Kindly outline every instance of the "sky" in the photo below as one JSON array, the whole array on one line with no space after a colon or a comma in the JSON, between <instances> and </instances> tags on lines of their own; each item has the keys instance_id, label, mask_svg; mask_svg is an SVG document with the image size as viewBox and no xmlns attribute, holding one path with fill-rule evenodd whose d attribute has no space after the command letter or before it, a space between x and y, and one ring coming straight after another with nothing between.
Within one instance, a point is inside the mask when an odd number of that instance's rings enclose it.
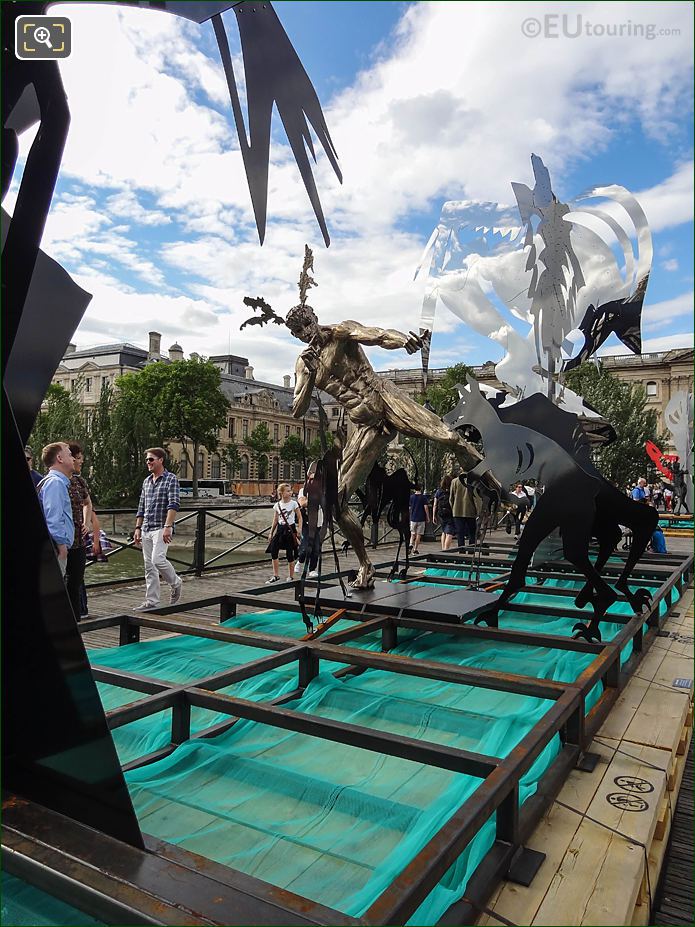
<instances>
[{"instance_id":1,"label":"sky","mask_svg":"<svg viewBox=\"0 0 695 927\"><path fill-rule=\"evenodd\" d=\"M530 154L539 154L551 172L555 194L566 200L597 184L621 184L634 192L647 215L654 239L654 260L642 320L643 352L693 345L693 6L688 2L643 3L289 2L273 4L318 93L344 176L341 186L321 152L315 174L332 241L326 250L277 116L274 120L266 240L259 245L223 72L211 24L198 25L158 11L94 4L56 4L50 12L71 17L73 53L59 64L73 119L42 245L94 297L73 339L79 348L121 341L147 346L147 331L161 331L163 351L176 340L188 353L247 355L258 379L275 381L293 369L299 344L281 327L238 329L249 314L242 297L263 295L282 315L295 303L305 241L314 249L315 288L310 299L322 323L351 319L406 331L418 329L425 285L414 274L445 201L514 203L511 181L533 185ZM503 348L464 325L441 305L437 311L430 366L500 360ZM403 351L368 350L377 369L420 365ZM224 15L238 79L242 71L235 15ZM35 129L20 138L21 167ZM628 353L613 335L603 351ZM5 206L12 210L16 179Z\"/></svg>"}]
</instances>

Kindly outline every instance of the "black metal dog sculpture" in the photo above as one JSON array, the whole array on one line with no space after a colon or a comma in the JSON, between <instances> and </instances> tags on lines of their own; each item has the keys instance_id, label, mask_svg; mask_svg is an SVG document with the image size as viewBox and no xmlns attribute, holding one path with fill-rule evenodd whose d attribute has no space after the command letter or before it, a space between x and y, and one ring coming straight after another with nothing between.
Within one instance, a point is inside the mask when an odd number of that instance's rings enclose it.
<instances>
[{"instance_id":1,"label":"black metal dog sculpture","mask_svg":"<svg viewBox=\"0 0 695 927\"><path fill-rule=\"evenodd\" d=\"M398 574L400 578L406 578L409 567L409 508L411 492L415 484L410 479L405 468L399 468L390 475L381 464L375 463L362 489L356 492L364 507L360 520L362 528L370 516L373 524L377 525L385 511L388 526L398 532L399 540L398 548L388 579L392 579ZM405 566L399 570L401 551L405 547Z\"/></svg>"},{"instance_id":2,"label":"black metal dog sculpture","mask_svg":"<svg viewBox=\"0 0 695 927\"><path fill-rule=\"evenodd\" d=\"M562 411L542 395L536 394L504 410L495 410L482 394L476 381L469 377L469 391L462 389L460 403L448 417L451 424L474 425L483 437L485 459L472 473L479 476L489 468L505 486L522 479L536 478L545 488L525 526L510 576L497 604L476 618L496 625L498 609L523 587L527 571L536 548L555 528L560 528L565 556L586 578L587 582L574 601L577 606L592 605L594 614L589 624L578 623L574 629L577 636L600 640L600 622L617 595L600 573L617 541L620 523L633 527L633 545L623 570L614 586L627 597L636 612L649 602L649 592L643 588L633 592L629 589L628 578L635 564L644 551L658 519L655 511L626 497L603 477L590 461L587 443L576 416ZM594 535L599 541L599 555L595 565L589 558L589 543Z\"/></svg>"}]
</instances>

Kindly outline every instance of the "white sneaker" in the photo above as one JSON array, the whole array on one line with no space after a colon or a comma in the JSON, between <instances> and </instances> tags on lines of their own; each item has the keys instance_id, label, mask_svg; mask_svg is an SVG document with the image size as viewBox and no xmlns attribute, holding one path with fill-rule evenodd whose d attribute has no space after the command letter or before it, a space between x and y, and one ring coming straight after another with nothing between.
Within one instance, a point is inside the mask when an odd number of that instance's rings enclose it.
<instances>
[{"instance_id":1,"label":"white sneaker","mask_svg":"<svg viewBox=\"0 0 695 927\"><path fill-rule=\"evenodd\" d=\"M308 573L308 578L318 578L319 574L318 570L313 570Z\"/></svg>"},{"instance_id":2,"label":"white sneaker","mask_svg":"<svg viewBox=\"0 0 695 927\"><path fill-rule=\"evenodd\" d=\"M144 611L159 607L157 605L149 603L145 601L137 605L132 608L133 611Z\"/></svg>"},{"instance_id":3,"label":"white sneaker","mask_svg":"<svg viewBox=\"0 0 695 927\"><path fill-rule=\"evenodd\" d=\"M280 581L278 576L272 576L271 578L267 580L265 584L267 585L279 582Z\"/></svg>"},{"instance_id":4,"label":"white sneaker","mask_svg":"<svg viewBox=\"0 0 695 927\"><path fill-rule=\"evenodd\" d=\"M181 597L183 581L179 577L179 580L177 584L171 588L170 601L172 605L176 604L180 599Z\"/></svg>"}]
</instances>

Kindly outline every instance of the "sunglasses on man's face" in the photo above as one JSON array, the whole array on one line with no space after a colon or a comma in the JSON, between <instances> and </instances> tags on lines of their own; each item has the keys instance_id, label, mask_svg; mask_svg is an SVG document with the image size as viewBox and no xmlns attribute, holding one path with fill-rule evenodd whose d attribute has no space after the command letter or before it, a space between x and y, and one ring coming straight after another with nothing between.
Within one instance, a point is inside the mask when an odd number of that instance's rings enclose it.
<instances>
[{"instance_id":1,"label":"sunglasses on man's face","mask_svg":"<svg viewBox=\"0 0 695 927\"><path fill-rule=\"evenodd\" d=\"M156 458L146 458L146 463L152 463L156 461L158 459Z\"/></svg>"}]
</instances>

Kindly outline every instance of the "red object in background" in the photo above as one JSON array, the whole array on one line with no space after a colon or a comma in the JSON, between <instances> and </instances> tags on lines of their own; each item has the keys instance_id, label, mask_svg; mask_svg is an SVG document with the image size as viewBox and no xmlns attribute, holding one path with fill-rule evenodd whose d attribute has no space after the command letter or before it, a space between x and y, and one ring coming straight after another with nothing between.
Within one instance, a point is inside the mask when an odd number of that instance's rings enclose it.
<instances>
[{"instance_id":1,"label":"red object in background","mask_svg":"<svg viewBox=\"0 0 695 927\"><path fill-rule=\"evenodd\" d=\"M659 471L665 475L669 481L673 482L673 473L665 464L679 461L678 455L670 454L665 454L659 449L657 445L650 441L647 441L645 447L647 454L653 462Z\"/></svg>"}]
</instances>

